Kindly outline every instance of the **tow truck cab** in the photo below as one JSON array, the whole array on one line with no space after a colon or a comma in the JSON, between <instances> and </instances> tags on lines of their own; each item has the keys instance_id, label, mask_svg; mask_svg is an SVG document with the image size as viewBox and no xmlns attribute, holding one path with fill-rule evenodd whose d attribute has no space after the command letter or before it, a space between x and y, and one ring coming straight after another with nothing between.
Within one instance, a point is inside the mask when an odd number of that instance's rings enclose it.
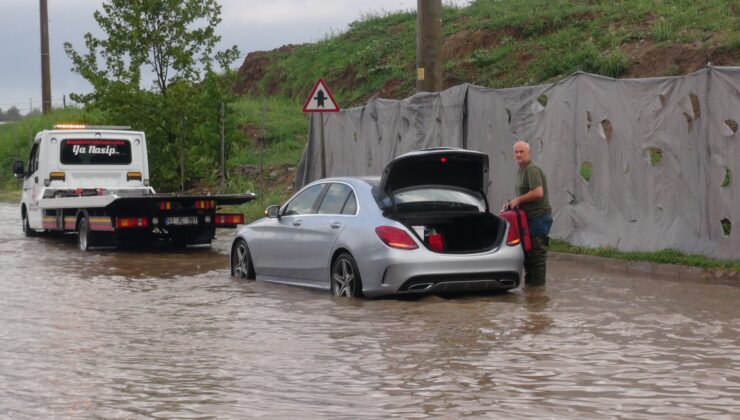
<instances>
[{"instance_id":1,"label":"tow truck cab","mask_svg":"<svg viewBox=\"0 0 740 420\"><path fill-rule=\"evenodd\" d=\"M23 177L22 212L26 214L28 225L31 229L43 229L42 214L39 207L39 200L46 198L55 198L102 194L104 189L106 194L133 195L142 195L155 192L149 185L149 174L145 136L143 132L126 130L126 127L89 127L73 125L57 125L54 130L45 130L38 133L35 138L29 156L28 165L24 169L21 161L14 162L14 172L17 177Z\"/></svg>"}]
</instances>

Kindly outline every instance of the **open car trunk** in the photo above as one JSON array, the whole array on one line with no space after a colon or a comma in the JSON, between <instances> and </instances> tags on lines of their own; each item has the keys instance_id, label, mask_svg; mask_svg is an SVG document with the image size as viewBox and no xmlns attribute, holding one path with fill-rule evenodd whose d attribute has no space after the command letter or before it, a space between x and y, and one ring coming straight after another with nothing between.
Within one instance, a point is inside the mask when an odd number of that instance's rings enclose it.
<instances>
[{"instance_id":1,"label":"open car trunk","mask_svg":"<svg viewBox=\"0 0 740 420\"><path fill-rule=\"evenodd\" d=\"M377 189L382 193L378 202L387 217L401 222L416 234L429 250L441 253L476 253L486 251L498 246L504 240L505 220L489 212L489 208L485 192L489 181L488 173L489 167L488 156L477 151L449 148L435 148L410 152L394 159L386 166Z\"/></svg>"},{"instance_id":2,"label":"open car trunk","mask_svg":"<svg viewBox=\"0 0 740 420\"><path fill-rule=\"evenodd\" d=\"M474 253L483 252L499 246L504 239L504 234L506 223L503 219L488 212L471 213L467 212L460 212L430 213L426 212L422 214L398 214L397 219L415 233L428 249L435 252L444 253Z\"/></svg>"}]
</instances>

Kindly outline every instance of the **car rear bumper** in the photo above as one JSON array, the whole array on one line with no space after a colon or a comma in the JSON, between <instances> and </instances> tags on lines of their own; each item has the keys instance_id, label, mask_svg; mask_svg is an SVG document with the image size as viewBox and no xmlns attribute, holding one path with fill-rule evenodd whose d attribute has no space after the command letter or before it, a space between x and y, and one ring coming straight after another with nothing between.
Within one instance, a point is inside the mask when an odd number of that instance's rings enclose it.
<instances>
[{"instance_id":1,"label":"car rear bumper","mask_svg":"<svg viewBox=\"0 0 740 420\"><path fill-rule=\"evenodd\" d=\"M363 293L369 297L393 294L443 293L489 290L503 290L518 287L521 282L524 256L520 246L510 247L505 245L490 252L474 254L445 254L435 253L425 249L419 249L411 251L385 248L366 258L367 267L360 267L363 274Z\"/></svg>"}]
</instances>

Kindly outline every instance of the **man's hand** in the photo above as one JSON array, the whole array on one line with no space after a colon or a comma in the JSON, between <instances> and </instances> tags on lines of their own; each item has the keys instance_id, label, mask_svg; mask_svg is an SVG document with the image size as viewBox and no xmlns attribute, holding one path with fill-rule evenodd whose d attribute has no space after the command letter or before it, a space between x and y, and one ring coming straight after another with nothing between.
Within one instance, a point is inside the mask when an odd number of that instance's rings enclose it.
<instances>
[{"instance_id":1,"label":"man's hand","mask_svg":"<svg viewBox=\"0 0 740 420\"><path fill-rule=\"evenodd\" d=\"M515 200L508 201L502 206L502 210L501 211L509 210L514 207L516 207L511 203L516 200L514 199Z\"/></svg>"}]
</instances>

